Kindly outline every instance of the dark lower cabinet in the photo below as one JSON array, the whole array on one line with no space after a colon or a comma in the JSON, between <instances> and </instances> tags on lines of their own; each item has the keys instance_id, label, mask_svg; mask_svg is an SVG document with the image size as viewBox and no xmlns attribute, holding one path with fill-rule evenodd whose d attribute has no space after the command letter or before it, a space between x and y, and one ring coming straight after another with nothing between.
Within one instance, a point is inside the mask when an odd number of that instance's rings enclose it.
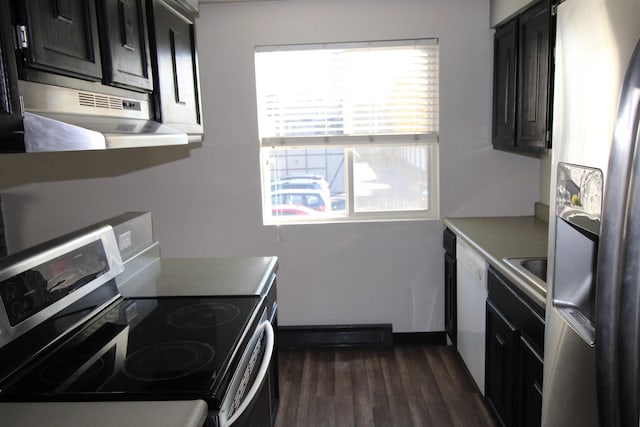
<instances>
[{"instance_id":1,"label":"dark lower cabinet","mask_svg":"<svg viewBox=\"0 0 640 427\"><path fill-rule=\"evenodd\" d=\"M456 345L457 317L457 275L456 271L457 267L456 259L449 253L445 253L445 329L452 342Z\"/></svg>"},{"instance_id":2,"label":"dark lower cabinet","mask_svg":"<svg viewBox=\"0 0 640 427\"><path fill-rule=\"evenodd\" d=\"M517 425L527 427L539 427L541 423L542 393L543 367L543 357L531 342L525 337L520 337L520 356L519 354L520 367L519 378L520 376L519 386L516 394L519 398L519 415Z\"/></svg>"},{"instance_id":3,"label":"dark lower cabinet","mask_svg":"<svg viewBox=\"0 0 640 427\"><path fill-rule=\"evenodd\" d=\"M516 286L491 267L488 273L488 291L486 323L486 381L485 396L490 408L502 426L540 426L541 421L544 335L544 310L518 291Z\"/></svg>"},{"instance_id":4,"label":"dark lower cabinet","mask_svg":"<svg viewBox=\"0 0 640 427\"><path fill-rule=\"evenodd\" d=\"M516 374L516 350L518 342L518 331L492 303L488 300L487 305L486 330L487 337L486 348L486 382L485 396L491 408L498 416L504 426L513 426L516 400Z\"/></svg>"},{"instance_id":5,"label":"dark lower cabinet","mask_svg":"<svg viewBox=\"0 0 640 427\"><path fill-rule=\"evenodd\" d=\"M443 234L443 246L445 250L444 263L444 271L445 281L444 285L445 297L445 330L454 345L457 343L457 274L456 248L456 234L447 228Z\"/></svg>"}]
</instances>

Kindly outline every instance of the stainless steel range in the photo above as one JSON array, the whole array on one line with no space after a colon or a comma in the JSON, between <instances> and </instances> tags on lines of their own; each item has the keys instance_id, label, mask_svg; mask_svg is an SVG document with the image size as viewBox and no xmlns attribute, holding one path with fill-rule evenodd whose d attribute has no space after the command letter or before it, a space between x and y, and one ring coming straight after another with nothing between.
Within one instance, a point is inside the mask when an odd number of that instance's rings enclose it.
<instances>
[{"instance_id":1,"label":"stainless steel range","mask_svg":"<svg viewBox=\"0 0 640 427\"><path fill-rule=\"evenodd\" d=\"M272 425L272 415L256 402L266 384L276 338L267 315L266 300L258 295L234 296L204 296L125 298L120 294L116 279L124 270L115 235L110 225L80 231L38 246L0 260L0 401L159 401L203 399L207 404L209 416L205 425Z\"/></svg>"}]
</instances>

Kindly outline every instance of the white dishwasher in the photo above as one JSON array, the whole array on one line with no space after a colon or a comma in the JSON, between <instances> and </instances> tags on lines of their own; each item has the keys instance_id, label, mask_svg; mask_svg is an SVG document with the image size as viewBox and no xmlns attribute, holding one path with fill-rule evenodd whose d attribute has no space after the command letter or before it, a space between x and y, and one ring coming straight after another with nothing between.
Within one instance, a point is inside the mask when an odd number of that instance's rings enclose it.
<instances>
[{"instance_id":1,"label":"white dishwasher","mask_svg":"<svg viewBox=\"0 0 640 427\"><path fill-rule=\"evenodd\" d=\"M484 258L472 249L458 237L456 244L457 284L457 349L482 394L485 394L485 341L486 319L485 308L487 296L487 264Z\"/></svg>"}]
</instances>

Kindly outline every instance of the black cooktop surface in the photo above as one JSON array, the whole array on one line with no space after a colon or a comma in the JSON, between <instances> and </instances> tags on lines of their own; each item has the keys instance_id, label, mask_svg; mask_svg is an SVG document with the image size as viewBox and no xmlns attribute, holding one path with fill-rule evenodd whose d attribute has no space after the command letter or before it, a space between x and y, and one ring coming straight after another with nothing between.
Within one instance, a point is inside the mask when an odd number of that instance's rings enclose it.
<instances>
[{"instance_id":1,"label":"black cooktop surface","mask_svg":"<svg viewBox=\"0 0 640 427\"><path fill-rule=\"evenodd\" d=\"M0 396L8 400L96 400L204 398L209 401L223 398L216 395L231 370L233 350L239 345L242 334L259 302L259 296L238 297L131 298L123 300L50 354L26 369L3 390Z\"/></svg>"}]
</instances>

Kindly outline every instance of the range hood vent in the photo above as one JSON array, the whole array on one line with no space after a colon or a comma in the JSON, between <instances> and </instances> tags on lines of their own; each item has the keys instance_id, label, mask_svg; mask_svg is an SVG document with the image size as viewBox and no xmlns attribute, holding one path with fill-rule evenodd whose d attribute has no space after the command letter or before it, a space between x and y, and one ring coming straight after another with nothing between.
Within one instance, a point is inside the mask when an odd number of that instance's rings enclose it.
<instances>
[{"instance_id":1,"label":"range hood vent","mask_svg":"<svg viewBox=\"0 0 640 427\"><path fill-rule=\"evenodd\" d=\"M85 92L78 92L78 102L80 106L87 107L101 108L119 110L123 110L123 102L126 101L122 98Z\"/></svg>"},{"instance_id":2,"label":"range hood vent","mask_svg":"<svg viewBox=\"0 0 640 427\"><path fill-rule=\"evenodd\" d=\"M189 139L186 133L152 120L149 96L140 94L130 98L95 92L85 91L25 81L19 81L20 92L23 96L25 113L24 118L24 143L26 152L98 150L102 149L143 147L187 144Z\"/></svg>"}]
</instances>

